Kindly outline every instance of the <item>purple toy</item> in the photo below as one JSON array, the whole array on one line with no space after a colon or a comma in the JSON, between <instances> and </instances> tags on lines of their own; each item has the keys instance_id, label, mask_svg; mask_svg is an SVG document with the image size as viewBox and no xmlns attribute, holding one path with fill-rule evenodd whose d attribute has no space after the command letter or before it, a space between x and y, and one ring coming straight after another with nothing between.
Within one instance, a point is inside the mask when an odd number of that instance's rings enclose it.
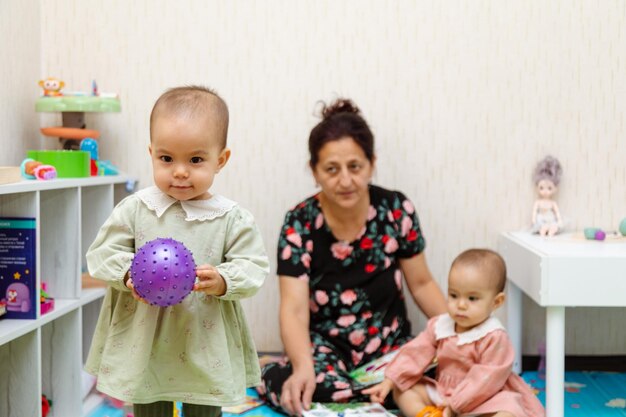
<instances>
[{"instance_id":1,"label":"purple toy","mask_svg":"<svg viewBox=\"0 0 626 417\"><path fill-rule=\"evenodd\" d=\"M165 307L179 303L192 291L196 276L196 266L191 252L180 242L170 238L158 238L144 244L138 250L133 260L130 270L131 275L136 292L151 304Z\"/></svg>"}]
</instances>

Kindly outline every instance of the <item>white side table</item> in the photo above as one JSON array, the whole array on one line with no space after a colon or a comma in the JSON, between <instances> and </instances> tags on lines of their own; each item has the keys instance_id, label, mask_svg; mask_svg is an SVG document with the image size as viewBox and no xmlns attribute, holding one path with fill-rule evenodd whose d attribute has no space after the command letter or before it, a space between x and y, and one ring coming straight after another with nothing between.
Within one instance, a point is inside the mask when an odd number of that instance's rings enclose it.
<instances>
[{"instance_id":1,"label":"white side table","mask_svg":"<svg viewBox=\"0 0 626 417\"><path fill-rule=\"evenodd\" d=\"M521 372L522 322L522 291L539 305L546 308L546 406L547 416L564 416L564 379L565 307L626 307L626 241L588 241L570 234L559 235L552 237L543 237L525 232L504 232L499 239L499 251L507 263L508 285L508 331L517 352L513 370Z\"/></svg>"}]
</instances>

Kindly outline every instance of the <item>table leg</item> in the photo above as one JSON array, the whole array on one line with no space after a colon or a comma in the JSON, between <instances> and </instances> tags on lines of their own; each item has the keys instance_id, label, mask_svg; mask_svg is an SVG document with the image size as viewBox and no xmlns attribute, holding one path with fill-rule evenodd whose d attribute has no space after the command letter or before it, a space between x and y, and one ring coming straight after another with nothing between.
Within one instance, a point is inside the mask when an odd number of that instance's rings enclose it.
<instances>
[{"instance_id":1,"label":"table leg","mask_svg":"<svg viewBox=\"0 0 626 417\"><path fill-rule=\"evenodd\" d=\"M515 356L512 369L516 374L521 374L522 370L521 364L522 348L522 318L523 314L522 309L522 291L511 281L507 281L507 332L515 350Z\"/></svg>"},{"instance_id":2,"label":"table leg","mask_svg":"<svg viewBox=\"0 0 626 417\"><path fill-rule=\"evenodd\" d=\"M565 308L561 306L547 307L546 342L546 416L564 416L564 356L565 332L564 328L565 324Z\"/></svg>"}]
</instances>

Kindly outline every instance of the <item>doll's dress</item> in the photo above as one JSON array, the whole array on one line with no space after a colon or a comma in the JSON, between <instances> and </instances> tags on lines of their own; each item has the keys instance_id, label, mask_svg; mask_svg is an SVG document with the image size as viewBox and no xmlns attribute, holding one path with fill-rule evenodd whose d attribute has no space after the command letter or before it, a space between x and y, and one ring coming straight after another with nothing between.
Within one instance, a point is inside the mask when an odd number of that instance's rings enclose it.
<instances>
[{"instance_id":1,"label":"doll's dress","mask_svg":"<svg viewBox=\"0 0 626 417\"><path fill-rule=\"evenodd\" d=\"M531 233L537 233L541 230L542 226L546 225L559 224L554 210L551 208L544 210L539 210L538 214L537 214L535 223L531 226Z\"/></svg>"}]
</instances>

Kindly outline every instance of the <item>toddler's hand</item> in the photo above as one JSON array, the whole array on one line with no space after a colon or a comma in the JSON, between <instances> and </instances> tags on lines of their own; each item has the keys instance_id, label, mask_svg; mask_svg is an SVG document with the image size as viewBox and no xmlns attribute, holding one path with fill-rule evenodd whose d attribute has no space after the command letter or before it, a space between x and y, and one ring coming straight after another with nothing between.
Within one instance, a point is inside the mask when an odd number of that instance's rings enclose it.
<instances>
[{"instance_id":1,"label":"toddler's hand","mask_svg":"<svg viewBox=\"0 0 626 417\"><path fill-rule=\"evenodd\" d=\"M450 406L445 405L443 411L443 417L456 417L456 413L450 408Z\"/></svg>"},{"instance_id":2,"label":"toddler's hand","mask_svg":"<svg viewBox=\"0 0 626 417\"><path fill-rule=\"evenodd\" d=\"M194 291L201 291L208 295L221 296L225 294L227 289L225 280L214 266L206 264L205 265L201 265L196 268L196 274L199 281L194 286Z\"/></svg>"},{"instance_id":3,"label":"toddler's hand","mask_svg":"<svg viewBox=\"0 0 626 417\"><path fill-rule=\"evenodd\" d=\"M386 378L382 382L369 388L362 391L363 394L370 395L370 399L372 402L383 403L385 399L393 387L392 381Z\"/></svg>"},{"instance_id":4,"label":"toddler's hand","mask_svg":"<svg viewBox=\"0 0 626 417\"><path fill-rule=\"evenodd\" d=\"M135 290L133 282L131 278L128 278L125 283L126 287L130 289L132 293L133 298L138 301L142 302L145 304L149 304L146 300L141 297Z\"/></svg>"}]
</instances>

